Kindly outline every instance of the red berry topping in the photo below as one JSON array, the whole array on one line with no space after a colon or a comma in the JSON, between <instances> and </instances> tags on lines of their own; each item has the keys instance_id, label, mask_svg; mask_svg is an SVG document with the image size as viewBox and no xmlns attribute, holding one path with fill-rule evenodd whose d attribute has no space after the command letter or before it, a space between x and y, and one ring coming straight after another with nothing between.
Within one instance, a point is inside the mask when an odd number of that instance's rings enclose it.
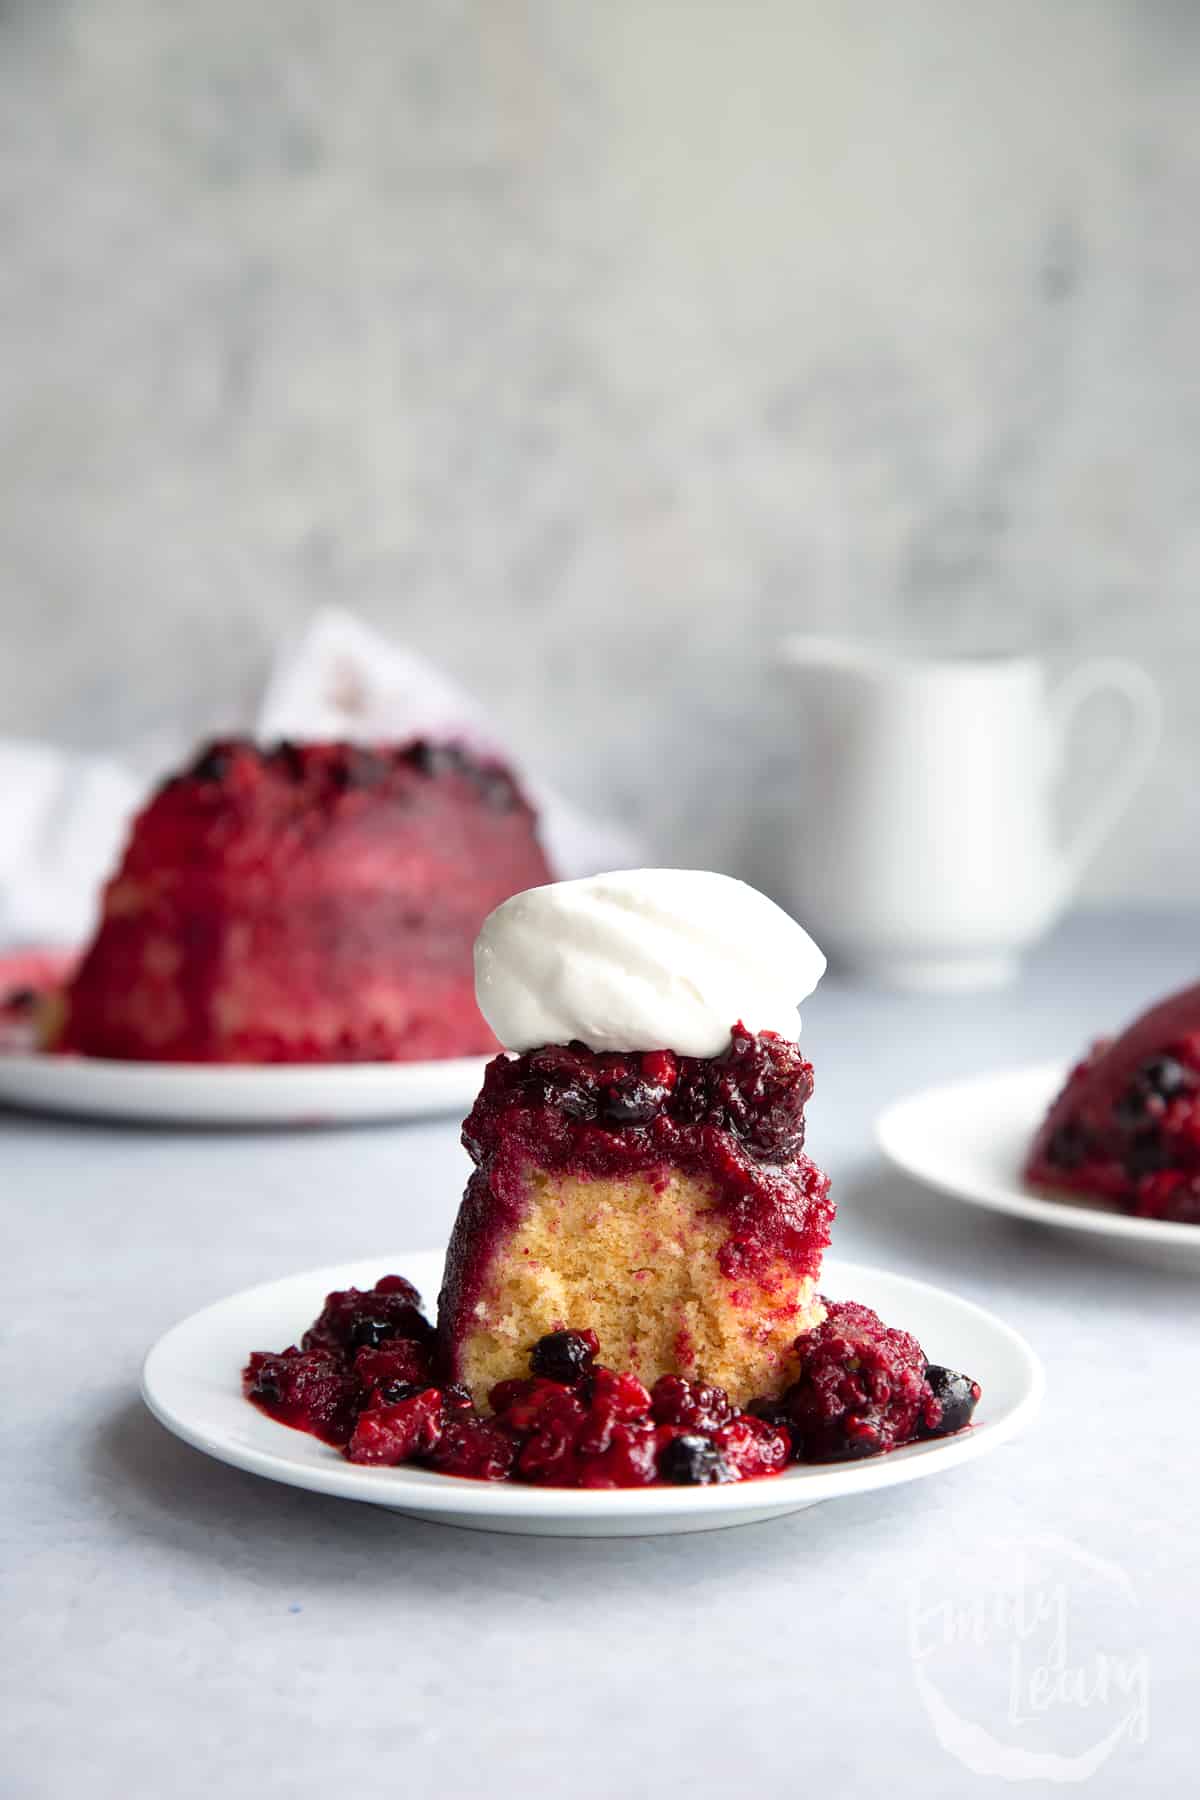
<instances>
[{"instance_id":1,"label":"red berry topping","mask_svg":"<svg viewBox=\"0 0 1200 1800\"><path fill-rule=\"evenodd\" d=\"M385 1276L373 1289L362 1291L353 1288L329 1294L322 1312L301 1340L305 1349L324 1347L351 1351L361 1348L376 1348L395 1339L408 1339L429 1344L434 1330L420 1312L420 1294L410 1283L398 1276Z\"/></svg>"},{"instance_id":2,"label":"red berry topping","mask_svg":"<svg viewBox=\"0 0 1200 1800\"><path fill-rule=\"evenodd\" d=\"M684 1427L694 1431L713 1431L728 1422L733 1411L725 1390L718 1386L701 1384L676 1375L664 1375L656 1381L651 1391L651 1409L656 1422Z\"/></svg>"},{"instance_id":3,"label":"red berry topping","mask_svg":"<svg viewBox=\"0 0 1200 1800\"><path fill-rule=\"evenodd\" d=\"M830 1304L825 1324L797 1341L802 1373L789 1389L738 1412L720 1387L666 1374L649 1391L635 1376L596 1364L597 1337L590 1329L552 1332L534 1347L531 1378L499 1382L490 1393L491 1418L479 1416L465 1387L430 1381L430 1347L414 1289L400 1277L387 1277L372 1290L334 1293L304 1341L312 1347L251 1355L244 1374L245 1395L272 1417L341 1446L352 1463L386 1465L414 1463L462 1478L585 1488L621 1488L663 1483L701 1486L777 1475L789 1459L828 1460L873 1454L920 1436L943 1435L967 1425L980 1394L977 1382L938 1365L927 1366L915 1338L884 1325L869 1309L852 1303ZM424 1332L355 1347L364 1318L411 1330L416 1319Z\"/></svg>"},{"instance_id":4,"label":"red berry topping","mask_svg":"<svg viewBox=\"0 0 1200 1800\"><path fill-rule=\"evenodd\" d=\"M889 1449L914 1437L930 1397L922 1348L911 1334L885 1326L871 1309L854 1302L829 1303L825 1322L795 1342L802 1362L800 1376L783 1397L798 1459L809 1461L845 1460Z\"/></svg>"},{"instance_id":5,"label":"red berry topping","mask_svg":"<svg viewBox=\"0 0 1200 1800\"><path fill-rule=\"evenodd\" d=\"M345 1444L354 1426L358 1388L342 1356L324 1349L304 1350L294 1346L278 1354L256 1352L251 1354L242 1378L246 1396L280 1422L307 1431L330 1444Z\"/></svg>"},{"instance_id":6,"label":"red berry topping","mask_svg":"<svg viewBox=\"0 0 1200 1800\"><path fill-rule=\"evenodd\" d=\"M360 1414L345 1453L350 1462L362 1464L399 1464L428 1454L435 1449L442 1434L444 1417L442 1397L438 1389L431 1387L417 1391L395 1404L372 1407Z\"/></svg>"}]
</instances>

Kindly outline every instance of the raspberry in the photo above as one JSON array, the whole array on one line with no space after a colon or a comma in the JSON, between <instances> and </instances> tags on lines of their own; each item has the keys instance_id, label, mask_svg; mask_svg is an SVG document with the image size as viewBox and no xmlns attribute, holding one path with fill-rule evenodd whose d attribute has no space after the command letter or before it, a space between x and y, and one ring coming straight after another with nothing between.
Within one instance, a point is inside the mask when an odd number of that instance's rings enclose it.
<instances>
[{"instance_id":1,"label":"raspberry","mask_svg":"<svg viewBox=\"0 0 1200 1800\"><path fill-rule=\"evenodd\" d=\"M374 1393L397 1384L429 1386L432 1376L431 1361L428 1348L423 1344L408 1340L394 1340L379 1349L363 1348L354 1357L354 1373L369 1405Z\"/></svg>"},{"instance_id":2,"label":"raspberry","mask_svg":"<svg viewBox=\"0 0 1200 1800\"><path fill-rule=\"evenodd\" d=\"M242 1377L246 1396L279 1422L307 1431L330 1444L343 1444L350 1437L354 1424L357 1386L342 1356L327 1350L302 1350L294 1346L280 1353L252 1352Z\"/></svg>"},{"instance_id":3,"label":"raspberry","mask_svg":"<svg viewBox=\"0 0 1200 1800\"><path fill-rule=\"evenodd\" d=\"M441 1433L428 1458L429 1466L445 1474L474 1479L498 1481L506 1479L511 1474L516 1452L513 1439L497 1426L479 1419L476 1415L452 1411L445 1416Z\"/></svg>"},{"instance_id":4,"label":"raspberry","mask_svg":"<svg viewBox=\"0 0 1200 1800\"><path fill-rule=\"evenodd\" d=\"M784 1431L758 1418L744 1414L739 1414L713 1432L712 1441L728 1468L732 1479L745 1480L777 1474L788 1463L791 1447L790 1440Z\"/></svg>"},{"instance_id":5,"label":"raspberry","mask_svg":"<svg viewBox=\"0 0 1200 1800\"><path fill-rule=\"evenodd\" d=\"M885 1326L869 1308L852 1302L830 1303L824 1323L795 1342L801 1361L800 1375L784 1396L795 1441L794 1455L807 1461L845 1460L891 1448L913 1438L930 1397L922 1348L911 1335Z\"/></svg>"},{"instance_id":6,"label":"raspberry","mask_svg":"<svg viewBox=\"0 0 1200 1800\"><path fill-rule=\"evenodd\" d=\"M714 1430L729 1421L733 1411L724 1389L694 1382L676 1375L664 1375L656 1381L651 1391L651 1411L656 1422L684 1427L694 1431L706 1432Z\"/></svg>"},{"instance_id":7,"label":"raspberry","mask_svg":"<svg viewBox=\"0 0 1200 1800\"><path fill-rule=\"evenodd\" d=\"M656 1438L654 1429L648 1419L614 1424L604 1435L603 1448L588 1449L584 1441L580 1441L575 1467L576 1485L589 1489L618 1488L651 1485L656 1473Z\"/></svg>"},{"instance_id":8,"label":"raspberry","mask_svg":"<svg viewBox=\"0 0 1200 1800\"><path fill-rule=\"evenodd\" d=\"M440 1392L433 1386L417 1392L395 1404L372 1407L360 1414L345 1452L347 1459L353 1463L397 1465L429 1454L436 1446L442 1434L444 1411Z\"/></svg>"}]
</instances>

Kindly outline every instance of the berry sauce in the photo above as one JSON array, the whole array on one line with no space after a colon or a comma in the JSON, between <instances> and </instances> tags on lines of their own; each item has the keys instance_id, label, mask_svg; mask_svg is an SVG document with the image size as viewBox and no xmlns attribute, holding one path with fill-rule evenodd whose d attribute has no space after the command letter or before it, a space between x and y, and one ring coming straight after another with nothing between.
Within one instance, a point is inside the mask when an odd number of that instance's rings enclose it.
<instances>
[{"instance_id":1,"label":"berry sauce","mask_svg":"<svg viewBox=\"0 0 1200 1800\"><path fill-rule=\"evenodd\" d=\"M299 1344L278 1353L253 1352L242 1375L245 1396L271 1417L333 1445L353 1464L390 1466L412 1464L471 1479L590 1489L726 1483L775 1476L791 1462L839 1461L877 1454L918 1438L945 1436L968 1425L981 1390L970 1378L926 1362L912 1335L886 1326L864 1305L830 1302L823 1325L796 1340L801 1374L784 1392L737 1411L721 1388L667 1374L648 1389L637 1378L596 1363L596 1335L587 1328L552 1332L533 1346L530 1377L503 1381L491 1390L489 1414L478 1413L463 1387L437 1381L432 1356L434 1333L409 1282L389 1274L372 1289L334 1292Z\"/></svg>"},{"instance_id":2,"label":"berry sauce","mask_svg":"<svg viewBox=\"0 0 1200 1800\"><path fill-rule=\"evenodd\" d=\"M467 1318L484 1283L494 1243L517 1223L526 1200L528 1167L585 1177L616 1178L640 1172L675 1169L710 1180L730 1230L718 1257L725 1277L753 1279L774 1261L784 1261L799 1277L817 1277L834 1214L827 1176L804 1155L804 1108L813 1090L812 1068L795 1044L768 1031L755 1036L739 1023L724 1054L712 1059L677 1056L671 1052L594 1053L581 1043L540 1048L517 1057L499 1056L488 1067L479 1097L463 1127L463 1142L475 1165L448 1253L440 1310L448 1320Z\"/></svg>"},{"instance_id":3,"label":"berry sauce","mask_svg":"<svg viewBox=\"0 0 1200 1800\"><path fill-rule=\"evenodd\" d=\"M1073 1071L1038 1132L1025 1170L1028 1179L1038 1184L1107 1200L1138 1216L1200 1225L1200 989L1199 985L1169 998L1146 1013L1117 1039L1100 1041Z\"/></svg>"}]
</instances>

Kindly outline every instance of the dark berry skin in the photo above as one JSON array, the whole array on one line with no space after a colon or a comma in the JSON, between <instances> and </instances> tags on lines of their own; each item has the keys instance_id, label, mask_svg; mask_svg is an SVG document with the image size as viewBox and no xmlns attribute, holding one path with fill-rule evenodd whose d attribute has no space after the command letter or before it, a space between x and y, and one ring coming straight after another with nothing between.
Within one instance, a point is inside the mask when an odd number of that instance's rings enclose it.
<instances>
[{"instance_id":1,"label":"dark berry skin","mask_svg":"<svg viewBox=\"0 0 1200 1800\"><path fill-rule=\"evenodd\" d=\"M469 759L459 746L451 744L437 744L422 740L413 746L409 752L410 760L422 773L434 778L446 774L463 772L469 765Z\"/></svg>"},{"instance_id":2,"label":"dark berry skin","mask_svg":"<svg viewBox=\"0 0 1200 1800\"><path fill-rule=\"evenodd\" d=\"M881 1435L874 1424L861 1418L853 1417L846 1420L842 1442L832 1454L832 1460L856 1460L876 1454L882 1447Z\"/></svg>"},{"instance_id":3,"label":"dark berry skin","mask_svg":"<svg viewBox=\"0 0 1200 1800\"><path fill-rule=\"evenodd\" d=\"M729 1050L717 1058L688 1058L665 1051L597 1054L582 1043L543 1047L492 1065L482 1093L464 1128L464 1143L475 1161L485 1160L496 1123L516 1107L550 1107L574 1121L597 1122L609 1132L628 1132L701 1126L732 1132L756 1159L780 1163L799 1156L804 1140L804 1108L812 1092L812 1071L794 1043L767 1033L756 1036L739 1025L732 1029Z\"/></svg>"},{"instance_id":4,"label":"dark berry skin","mask_svg":"<svg viewBox=\"0 0 1200 1800\"><path fill-rule=\"evenodd\" d=\"M667 1089L635 1075L628 1075L623 1078L602 1088L599 1097L599 1115L602 1120L619 1125L646 1124L660 1112L668 1096Z\"/></svg>"},{"instance_id":5,"label":"dark berry skin","mask_svg":"<svg viewBox=\"0 0 1200 1800\"><path fill-rule=\"evenodd\" d=\"M940 1421L934 1429L924 1431L922 1435L937 1436L949 1435L964 1428L971 1420L981 1392L979 1384L966 1375L939 1365L927 1365L925 1376L934 1397L941 1409Z\"/></svg>"},{"instance_id":6,"label":"dark berry skin","mask_svg":"<svg viewBox=\"0 0 1200 1800\"><path fill-rule=\"evenodd\" d=\"M396 1327L391 1319L367 1316L356 1320L350 1332L350 1347L355 1348L378 1348L396 1333Z\"/></svg>"},{"instance_id":7,"label":"dark berry skin","mask_svg":"<svg viewBox=\"0 0 1200 1800\"><path fill-rule=\"evenodd\" d=\"M1160 1054L1148 1058L1141 1063L1129 1085L1114 1103L1113 1114L1116 1123L1124 1129L1135 1131L1143 1124L1161 1115L1169 1102L1189 1086L1188 1072L1180 1062L1170 1055Z\"/></svg>"},{"instance_id":8,"label":"dark berry skin","mask_svg":"<svg viewBox=\"0 0 1200 1800\"><path fill-rule=\"evenodd\" d=\"M1149 1058L1141 1066L1140 1077L1150 1092L1165 1100L1173 1098L1188 1085L1187 1071L1181 1063L1169 1055L1160 1055Z\"/></svg>"},{"instance_id":9,"label":"dark berry skin","mask_svg":"<svg viewBox=\"0 0 1200 1800\"><path fill-rule=\"evenodd\" d=\"M285 739L279 742L270 753L270 759L284 770L290 780L300 782L304 779L305 768L303 756L296 744L289 740Z\"/></svg>"},{"instance_id":10,"label":"dark berry skin","mask_svg":"<svg viewBox=\"0 0 1200 1800\"><path fill-rule=\"evenodd\" d=\"M660 1479L675 1485L713 1485L730 1480L730 1471L719 1451L709 1438L696 1434L685 1434L673 1438L660 1452L658 1466Z\"/></svg>"},{"instance_id":11,"label":"dark berry skin","mask_svg":"<svg viewBox=\"0 0 1200 1800\"><path fill-rule=\"evenodd\" d=\"M576 1384L591 1372L598 1349L598 1341L593 1331L579 1332L561 1330L543 1336L535 1345L530 1356L530 1365L533 1376L571 1386Z\"/></svg>"},{"instance_id":12,"label":"dark berry skin","mask_svg":"<svg viewBox=\"0 0 1200 1800\"><path fill-rule=\"evenodd\" d=\"M377 1391L378 1403L389 1405L397 1404L425 1390L429 1384L417 1384L398 1380L383 1384Z\"/></svg>"},{"instance_id":13,"label":"dark berry skin","mask_svg":"<svg viewBox=\"0 0 1200 1800\"><path fill-rule=\"evenodd\" d=\"M203 751L188 771L189 778L202 782L219 783L223 781L231 765L233 750L231 745L213 744Z\"/></svg>"}]
</instances>

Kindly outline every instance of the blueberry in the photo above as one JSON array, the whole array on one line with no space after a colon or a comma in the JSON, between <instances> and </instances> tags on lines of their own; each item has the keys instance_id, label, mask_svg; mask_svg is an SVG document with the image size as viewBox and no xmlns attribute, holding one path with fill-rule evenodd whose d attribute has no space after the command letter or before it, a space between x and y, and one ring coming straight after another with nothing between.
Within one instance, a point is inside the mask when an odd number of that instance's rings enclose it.
<instances>
[{"instance_id":1,"label":"blueberry","mask_svg":"<svg viewBox=\"0 0 1200 1800\"><path fill-rule=\"evenodd\" d=\"M924 1376L941 1408L941 1419L936 1428L923 1432L929 1436L943 1436L960 1430L969 1423L980 1395L979 1385L968 1376L940 1365L927 1365Z\"/></svg>"},{"instance_id":2,"label":"blueberry","mask_svg":"<svg viewBox=\"0 0 1200 1800\"><path fill-rule=\"evenodd\" d=\"M1174 1058L1165 1054L1151 1057L1142 1064L1139 1073L1141 1081L1149 1091L1165 1100L1175 1097L1187 1084L1187 1072L1184 1066Z\"/></svg>"},{"instance_id":3,"label":"blueberry","mask_svg":"<svg viewBox=\"0 0 1200 1800\"><path fill-rule=\"evenodd\" d=\"M381 1400L386 1404L395 1404L408 1399L424 1391L423 1385L395 1380L381 1385L378 1391Z\"/></svg>"},{"instance_id":4,"label":"blueberry","mask_svg":"<svg viewBox=\"0 0 1200 1800\"><path fill-rule=\"evenodd\" d=\"M463 772L468 764L468 758L462 749L455 745L447 744L436 744L423 740L413 745L409 753L409 759L420 772L430 777Z\"/></svg>"},{"instance_id":5,"label":"blueberry","mask_svg":"<svg viewBox=\"0 0 1200 1800\"><path fill-rule=\"evenodd\" d=\"M298 746L290 740L284 739L279 742L271 752L271 761L282 768L290 780L297 783L304 778L305 767L302 754Z\"/></svg>"},{"instance_id":6,"label":"blueberry","mask_svg":"<svg viewBox=\"0 0 1200 1800\"><path fill-rule=\"evenodd\" d=\"M602 1089L599 1108L601 1117L616 1124L631 1125L648 1123L659 1111L667 1096L665 1089L640 1077L631 1075Z\"/></svg>"},{"instance_id":7,"label":"blueberry","mask_svg":"<svg viewBox=\"0 0 1200 1800\"><path fill-rule=\"evenodd\" d=\"M658 1466L661 1479L676 1485L709 1485L727 1482L732 1478L729 1467L713 1442L702 1435L684 1434L672 1439L660 1453Z\"/></svg>"},{"instance_id":8,"label":"blueberry","mask_svg":"<svg viewBox=\"0 0 1200 1800\"><path fill-rule=\"evenodd\" d=\"M550 1106L577 1120L592 1120L596 1113L596 1102L591 1083L589 1065L571 1050L549 1046L534 1053L530 1058L530 1077L527 1088L528 1102L533 1105Z\"/></svg>"},{"instance_id":9,"label":"blueberry","mask_svg":"<svg viewBox=\"0 0 1200 1800\"><path fill-rule=\"evenodd\" d=\"M560 1330L543 1336L534 1346L529 1359L533 1376L573 1386L591 1371L598 1344L594 1334Z\"/></svg>"},{"instance_id":10,"label":"blueberry","mask_svg":"<svg viewBox=\"0 0 1200 1800\"><path fill-rule=\"evenodd\" d=\"M872 1420L856 1415L848 1415L843 1424L843 1437L841 1442L831 1447L830 1460L857 1460L876 1454L882 1447L880 1432ZM799 1446L794 1444L794 1454L798 1460L800 1456Z\"/></svg>"},{"instance_id":11,"label":"blueberry","mask_svg":"<svg viewBox=\"0 0 1200 1800\"><path fill-rule=\"evenodd\" d=\"M350 1343L353 1348L376 1348L397 1335L397 1326L393 1320L367 1315L355 1320L350 1333Z\"/></svg>"},{"instance_id":12,"label":"blueberry","mask_svg":"<svg viewBox=\"0 0 1200 1800\"><path fill-rule=\"evenodd\" d=\"M203 751L192 766L189 772L192 779L202 782L221 783L225 778L231 765L233 753L231 745L213 744Z\"/></svg>"},{"instance_id":13,"label":"blueberry","mask_svg":"<svg viewBox=\"0 0 1200 1800\"><path fill-rule=\"evenodd\" d=\"M784 1396L765 1396L751 1399L744 1408L746 1412L776 1427L791 1428L790 1409Z\"/></svg>"},{"instance_id":14,"label":"blueberry","mask_svg":"<svg viewBox=\"0 0 1200 1800\"><path fill-rule=\"evenodd\" d=\"M583 1087L574 1083L561 1084L543 1081L531 1084L529 1091L529 1099L532 1104L551 1107L578 1121L589 1121L596 1116L596 1104L594 1096Z\"/></svg>"}]
</instances>

